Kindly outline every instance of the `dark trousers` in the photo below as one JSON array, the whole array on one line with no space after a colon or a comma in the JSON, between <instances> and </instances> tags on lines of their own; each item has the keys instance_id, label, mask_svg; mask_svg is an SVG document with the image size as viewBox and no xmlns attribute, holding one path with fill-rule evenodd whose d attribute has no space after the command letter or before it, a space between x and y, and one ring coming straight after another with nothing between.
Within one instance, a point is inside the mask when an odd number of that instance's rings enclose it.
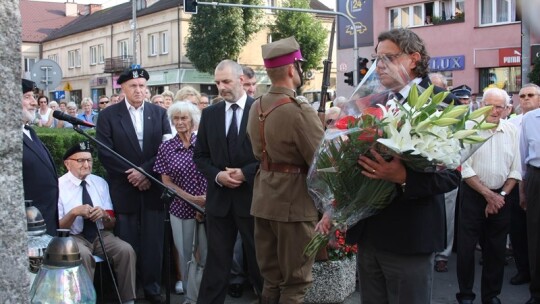
<instances>
[{"instance_id":1,"label":"dark trousers","mask_svg":"<svg viewBox=\"0 0 540 304\"><path fill-rule=\"evenodd\" d=\"M419 304L431 303L434 265L434 253L430 254L398 254L377 249L367 244L358 251L358 256L357 265L359 274L361 299L363 304L396 303Z\"/></svg>"},{"instance_id":2,"label":"dark trousers","mask_svg":"<svg viewBox=\"0 0 540 304\"><path fill-rule=\"evenodd\" d=\"M506 199L507 203L510 204L511 212L510 238L512 246L514 258L518 272L519 273L529 274L529 261L527 239L527 229L526 212L520 207L519 202L520 198L519 193L519 187L517 184Z\"/></svg>"},{"instance_id":3,"label":"dark trousers","mask_svg":"<svg viewBox=\"0 0 540 304\"><path fill-rule=\"evenodd\" d=\"M262 280L255 256L254 233L254 221L253 217L246 218L235 215L230 211L226 217L218 217L208 214L206 216L206 223L208 247L207 257L199 292L197 303L203 304L224 303L227 292L233 256L233 252L236 238L239 231L244 245L249 278L255 289L261 294L262 288Z\"/></svg>"},{"instance_id":4,"label":"dark trousers","mask_svg":"<svg viewBox=\"0 0 540 304\"><path fill-rule=\"evenodd\" d=\"M529 286L531 297L540 298L540 169L528 166L526 181L527 180L526 186L527 208L526 212L527 220L528 242L530 262L530 267L531 281Z\"/></svg>"},{"instance_id":5,"label":"dark trousers","mask_svg":"<svg viewBox=\"0 0 540 304\"><path fill-rule=\"evenodd\" d=\"M146 295L156 295L161 294L161 286L164 237L164 225L165 211L161 210L147 210L142 203L141 208L138 213L124 214L117 214L117 221L115 227L115 234L123 240L129 243L135 251L137 255L137 285L143 288Z\"/></svg>"},{"instance_id":6,"label":"dark trousers","mask_svg":"<svg viewBox=\"0 0 540 304\"><path fill-rule=\"evenodd\" d=\"M485 210L487 203L483 196L470 187L463 181L461 187L457 251L457 274L459 287L460 291L456 296L458 300L469 299L474 299L475 295L473 291L475 264L475 247L479 240L481 241L483 264L481 282L481 297L482 301L487 301L499 295L502 288L504 273L504 267L506 244L506 237L508 233L510 224L510 205L507 203L501 208L497 214L485 216Z\"/></svg>"}]
</instances>

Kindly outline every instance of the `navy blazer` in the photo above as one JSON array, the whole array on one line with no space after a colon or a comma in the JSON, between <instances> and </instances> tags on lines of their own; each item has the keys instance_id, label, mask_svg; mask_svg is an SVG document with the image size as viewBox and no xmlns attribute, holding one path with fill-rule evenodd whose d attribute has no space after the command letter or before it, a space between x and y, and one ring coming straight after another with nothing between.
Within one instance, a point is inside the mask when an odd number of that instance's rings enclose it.
<instances>
[{"instance_id":1,"label":"navy blazer","mask_svg":"<svg viewBox=\"0 0 540 304\"><path fill-rule=\"evenodd\" d=\"M204 109L199 126L194 154L194 160L199 171L201 171L208 181L206 201L206 213L219 217L225 217L231 209L234 214L243 217L251 217L250 212L252 196L253 182L258 166L258 162L254 157L251 144L246 132L247 123L250 109L255 99L248 96L239 129L239 135L238 139L239 145L235 155L229 155L227 147L225 120L225 102L220 102ZM220 171L226 168L240 168L247 180L240 187L233 189L222 187L215 182L215 178Z\"/></svg>"},{"instance_id":2,"label":"navy blazer","mask_svg":"<svg viewBox=\"0 0 540 304\"><path fill-rule=\"evenodd\" d=\"M35 207L39 209L45 221L48 235L55 236L59 226L58 219L58 198L59 194L58 185L58 174L52 158L48 150L37 137L35 131L30 128L30 133L36 138L38 142L34 142L23 133L23 183L25 200L32 200ZM46 158L36 145L42 145L47 153Z\"/></svg>"},{"instance_id":3,"label":"navy blazer","mask_svg":"<svg viewBox=\"0 0 540 304\"><path fill-rule=\"evenodd\" d=\"M103 143L122 156L158 179L161 177L153 171L156 156L164 135L172 133L165 109L150 103L144 103L144 118L143 149L141 150L131 118L124 100L101 111L96 129L96 139ZM140 191L129 183L125 171L132 167L105 149L98 146L98 157L108 174L108 179L110 186L110 193L115 212L122 213L133 213L140 210L140 204L145 204L146 208L158 210L163 210L163 203L160 199L162 191L161 187L152 183L150 190Z\"/></svg>"},{"instance_id":4,"label":"navy blazer","mask_svg":"<svg viewBox=\"0 0 540 304\"><path fill-rule=\"evenodd\" d=\"M378 249L400 254L426 254L443 251L446 246L446 223L444 194L458 187L462 175L456 170L445 170L433 173L416 172L407 168L405 191L402 192L400 185L396 185L399 194L390 204L378 214L361 221L347 231L347 243L357 243L361 246L372 246ZM451 92L443 102L459 104L457 99ZM429 78L425 77L419 85L426 88L430 85ZM443 89L435 87L436 94Z\"/></svg>"}]
</instances>

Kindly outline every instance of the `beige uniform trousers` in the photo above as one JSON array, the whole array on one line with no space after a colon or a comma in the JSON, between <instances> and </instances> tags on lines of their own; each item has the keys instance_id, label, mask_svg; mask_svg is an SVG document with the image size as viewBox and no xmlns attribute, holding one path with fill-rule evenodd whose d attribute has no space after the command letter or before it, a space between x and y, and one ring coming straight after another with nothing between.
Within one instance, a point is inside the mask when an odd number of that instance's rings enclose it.
<instances>
[{"instance_id":1,"label":"beige uniform trousers","mask_svg":"<svg viewBox=\"0 0 540 304\"><path fill-rule=\"evenodd\" d=\"M270 303L303 303L304 296L311 284L312 280L312 268L314 261L314 257L308 257L303 254L304 247L308 244L314 234L315 221L292 222L281 222L255 217L255 241L256 255L261 274L264 280L262 297L269 300Z\"/></svg>"}]
</instances>

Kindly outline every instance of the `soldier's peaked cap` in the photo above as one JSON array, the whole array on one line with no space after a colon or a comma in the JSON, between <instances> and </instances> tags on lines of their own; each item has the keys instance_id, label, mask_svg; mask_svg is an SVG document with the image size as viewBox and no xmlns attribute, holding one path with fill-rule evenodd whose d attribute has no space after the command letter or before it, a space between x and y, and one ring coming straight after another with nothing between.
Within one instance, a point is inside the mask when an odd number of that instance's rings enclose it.
<instances>
[{"instance_id":1,"label":"soldier's peaked cap","mask_svg":"<svg viewBox=\"0 0 540 304\"><path fill-rule=\"evenodd\" d=\"M262 46L262 53L264 64L266 68L274 68L294 63L296 61L304 61L300 48L300 46L294 37L289 37Z\"/></svg>"}]
</instances>

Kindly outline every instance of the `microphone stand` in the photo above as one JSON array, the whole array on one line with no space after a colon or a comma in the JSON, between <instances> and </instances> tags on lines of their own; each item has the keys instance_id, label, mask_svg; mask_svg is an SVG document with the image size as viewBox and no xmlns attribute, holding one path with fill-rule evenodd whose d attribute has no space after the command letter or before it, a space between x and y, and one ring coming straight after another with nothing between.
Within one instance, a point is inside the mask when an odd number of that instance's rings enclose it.
<instances>
[{"instance_id":1,"label":"microphone stand","mask_svg":"<svg viewBox=\"0 0 540 304\"><path fill-rule=\"evenodd\" d=\"M161 198L164 202L165 210L164 231L165 245L164 243L165 257L165 266L167 274L166 285L166 303L170 303L170 267L170 226L170 217L169 208L171 203L175 197L182 198L173 190L154 177L125 158L109 147L93 137L84 132L77 124L73 124L73 130L82 135L93 143L105 149L117 158L123 161L153 182L161 187L163 191ZM184 199L188 206L205 215L205 210L200 206Z\"/></svg>"},{"instance_id":2,"label":"microphone stand","mask_svg":"<svg viewBox=\"0 0 540 304\"><path fill-rule=\"evenodd\" d=\"M112 279L116 294L118 298L119 303L121 304L122 302L117 283L116 282L113 270L111 266L111 264L105 249L104 243L101 232L98 225L97 221L95 222L96 226L98 238L103 252L103 254L106 262Z\"/></svg>"}]
</instances>

